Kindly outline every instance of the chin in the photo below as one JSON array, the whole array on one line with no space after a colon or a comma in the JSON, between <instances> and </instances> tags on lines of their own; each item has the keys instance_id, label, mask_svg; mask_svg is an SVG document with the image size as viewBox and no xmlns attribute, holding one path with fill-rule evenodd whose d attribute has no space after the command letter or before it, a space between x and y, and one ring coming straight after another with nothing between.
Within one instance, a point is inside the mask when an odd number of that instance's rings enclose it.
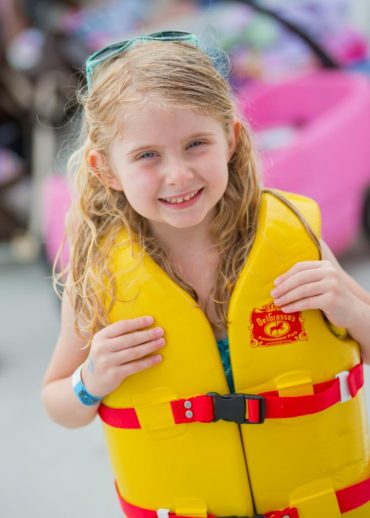
<instances>
[{"instance_id":1,"label":"chin","mask_svg":"<svg viewBox=\"0 0 370 518\"><path fill-rule=\"evenodd\" d=\"M171 226L175 228L182 229L186 229L195 228L203 224L205 220L205 218L201 218L197 219L194 219L186 221L180 222L175 222L168 224Z\"/></svg>"}]
</instances>

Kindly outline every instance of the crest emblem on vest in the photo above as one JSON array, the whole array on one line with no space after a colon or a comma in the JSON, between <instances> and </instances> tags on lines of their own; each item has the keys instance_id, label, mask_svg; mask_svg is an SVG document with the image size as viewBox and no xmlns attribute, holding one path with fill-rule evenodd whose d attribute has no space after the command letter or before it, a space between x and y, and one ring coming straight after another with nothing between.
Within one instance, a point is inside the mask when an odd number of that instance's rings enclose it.
<instances>
[{"instance_id":1,"label":"crest emblem on vest","mask_svg":"<svg viewBox=\"0 0 370 518\"><path fill-rule=\"evenodd\" d=\"M304 322L300 312L286 313L282 312L280 308L273 303L271 303L258 308L254 308L251 313L250 318L250 322L251 340L250 344L252 347L263 346L263 347L293 343L307 340L307 335L304 328Z\"/></svg>"}]
</instances>

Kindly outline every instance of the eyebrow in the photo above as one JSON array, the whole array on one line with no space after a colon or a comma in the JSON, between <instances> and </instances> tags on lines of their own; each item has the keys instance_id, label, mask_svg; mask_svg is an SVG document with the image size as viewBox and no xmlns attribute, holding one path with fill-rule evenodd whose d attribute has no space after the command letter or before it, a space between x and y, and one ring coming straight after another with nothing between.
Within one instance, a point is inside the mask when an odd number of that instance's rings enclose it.
<instances>
[{"instance_id":1,"label":"eyebrow","mask_svg":"<svg viewBox=\"0 0 370 518\"><path fill-rule=\"evenodd\" d=\"M158 146L158 144L146 144L148 145L143 145L139 147L135 148L131 150L127 153L129 156L134 155L142 151L144 151L150 149L160 148L163 146ZM183 139L183 142L189 141L198 138L210 137L214 136L214 133L210 132L204 132L202 133L196 133L189 136Z\"/></svg>"}]
</instances>

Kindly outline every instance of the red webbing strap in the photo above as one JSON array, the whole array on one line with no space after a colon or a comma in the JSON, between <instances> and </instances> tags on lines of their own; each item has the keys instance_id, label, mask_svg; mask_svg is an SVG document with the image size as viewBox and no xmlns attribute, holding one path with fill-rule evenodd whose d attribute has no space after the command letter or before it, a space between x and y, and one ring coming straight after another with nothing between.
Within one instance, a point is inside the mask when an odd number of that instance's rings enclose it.
<instances>
[{"instance_id":1,"label":"red webbing strap","mask_svg":"<svg viewBox=\"0 0 370 518\"><path fill-rule=\"evenodd\" d=\"M141 428L141 426L138 417L134 408L115 408L109 407L101 403L98 410L99 415L103 422L108 424L113 427L120 428L131 428L137 429Z\"/></svg>"},{"instance_id":2,"label":"red webbing strap","mask_svg":"<svg viewBox=\"0 0 370 518\"><path fill-rule=\"evenodd\" d=\"M370 478L343 489L337 491L336 494L340 511L342 514L360 507L370 501ZM116 489L122 509L127 518L157 518L158 516L157 511L141 508L127 502L120 494L117 484L116 485ZM261 515L267 518L299 518L299 513L296 507L289 507L283 510L272 511ZM169 511L168 514L168 518L188 518ZM206 518L215 518L214 515L208 514Z\"/></svg>"},{"instance_id":3,"label":"red webbing strap","mask_svg":"<svg viewBox=\"0 0 370 518\"><path fill-rule=\"evenodd\" d=\"M298 510L294 507L290 507L283 510L275 511L266 513L265 515L261 515L267 518L299 518Z\"/></svg>"},{"instance_id":4,"label":"red webbing strap","mask_svg":"<svg viewBox=\"0 0 370 518\"><path fill-rule=\"evenodd\" d=\"M119 493L117 487L117 490L121 507L124 513L127 518L157 518L157 514L156 511L149 510L135 506L129 503L122 498ZM169 513L169 516L172 518L176 517L175 513Z\"/></svg>"},{"instance_id":5,"label":"red webbing strap","mask_svg":"<svg viewBox=\"0 0 370 518\"><path fill-rule=\"evenodd\" d=\"M193 422L199 422L208 423L214 421L214 411L213 398L204 394L203 396L197 396L170 402L171 407L174 418L174 423L179 424ZM192 415L191 417L187 410L189 404L189 409L191 409Z\"/></svg>"},{"instance_id":6,"label":"red webbing strap","mask_svg":"<svg viewBox=\"0 0 370 518\"><path fill-rule=\"evenodd\" d=\"M342 489L337 491L336 494L338 501L339 506L341 513L344 513L350 511L359 507L370 501L370 478L360 482L347 488Z\"/></svg>"},{"instance_id":7,"label":"red webbing strap","mask_svg":"<svg viewBox=\"0 0 370 518\"><path fill-rule=\"evenodd\" d=\"M135 506L129 503L122 498L117 490L121 507L124 513L127 518L158 518L158 515L156 511L146 509ZM296 508L288 508L283 510L266 513L265 515L258 515L267 518L299 518L298 512ZM187 516L182 516L175 513L168 511L168 518L190 518ZM217 518L211 514L207 514L207 518Z\"/></svg>"},{"instance_id":8,"label":"red webbing strap","mask_svg":"<svg viewBox=\"0 0 370 518\"><path fill-rule=\"evenodd\" d=\"M338 403L342 400L340 379L336 378L329 381L313 385L314 394L291 397L280 397L276 391L262 393L265 403L265 419L296 417L320 412ZM169 402L174 419L174 424L197 422L208 423L214 421L213 396L201 395ZM101 403L99 410L99 414L103 422L111 426L121 428L141 428L140 423L134 408L111 408ZM347 378L347 387L349 393L353 398L364 384L363 367L361 363L350 369ZM246 398L248 421L254 423L260 423L260 401Z\"/></svg>"},{"instance_id":9,"label":"red webbing strap","mask_svg":"<svg viewBox=\"0 0 370 518\"><path fill-rule=\"evenodd\" d=\"M352 397L356 397L355 396L360 388L364 385L364 376L363 365L364 364L360 363L356 365L349 371L349 375L347 381L349 390Z\"/></svg>"},{"instance_id":10,"label":"red webbing strap","mask_svg":"<svg viewBox=\"0 0 370 518\"><path fill-rule=\"evenodd\" d=\"M326 409L341 401L340 381L337 377L336 379L313 385L314 394L294 397L280 397L277 392L268 392L260 394L265 397L266 407L266 417L273 418L279 418L296 417L316 413ZM351 397L355 397L358 391L364 384L363 368L362 364L358 364L348 372L347 383Z\"/></svg>"}]
</instances>

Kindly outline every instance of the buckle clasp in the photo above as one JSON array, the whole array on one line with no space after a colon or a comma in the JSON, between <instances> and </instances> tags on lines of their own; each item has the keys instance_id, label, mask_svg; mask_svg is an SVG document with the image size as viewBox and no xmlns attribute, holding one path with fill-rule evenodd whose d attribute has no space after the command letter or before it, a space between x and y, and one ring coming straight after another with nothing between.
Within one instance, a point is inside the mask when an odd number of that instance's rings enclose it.
<instances>
[{"instance_id":1,"label":"buckle clasp","mask_svg":"<svg viewBox=\"0 0 370 518\"><path fill-rule=\"evenodd\" d=\"M265 400L263 396L252 394L232 394L222 395L212 392L207 394L209 396L213 398L214 412L214 421L222 420L234 422L240 424L260 424L264 422L265 418ZM258 401L258 418L256 419L246 418L246 401Z\"/></svg>"}]
</instances>

